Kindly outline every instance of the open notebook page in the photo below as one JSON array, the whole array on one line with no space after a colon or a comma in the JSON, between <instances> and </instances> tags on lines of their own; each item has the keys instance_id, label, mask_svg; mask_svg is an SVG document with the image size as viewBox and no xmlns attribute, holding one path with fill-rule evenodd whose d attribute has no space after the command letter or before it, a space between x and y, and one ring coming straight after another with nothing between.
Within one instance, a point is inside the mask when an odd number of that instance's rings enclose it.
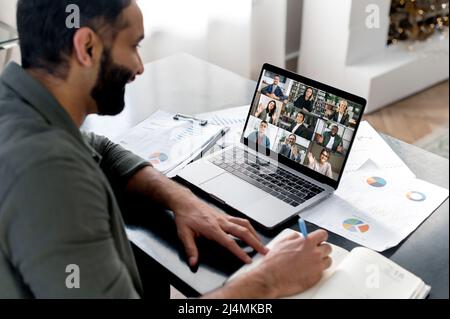
<instances>
[{"instance_id":1,"label":"open notebook page","mask_svg":"<svg viewBox=\"0 0 450 319\"><path fill-rule=\"evenodd\" d=\"M292 298L296 299L301 298L303 299L310 298L315 294L320 287L331 275L339 265L349 253L348 251L338 246L330 244L332 247L332 252L330 256L332 258L333 262L330 268L325 271L322 278L315 286L300 294L292 296L286 298ZM258 254L253 258L253 262L251 264L245 265L230 277L228 281L230 281L234 279L240 275L249 271L258 265L262 261L263 255ZM295 231L291 229L285 229L272 240L267 246L270 250L274 245L278 241L287 236L293 232L300 234L301 237L303 235ZM302 271L300 269L296 271Z\"/></svg>"},{"instance_id":2,"label":"open notebook page","mask_svg":"<svg viewBox=\"0 0 450 319\"><path fill-rule=\"evenodd\" d=\"M422 280L382 255L366 248L359 247L352 250L340 264L332 275L320 288L313 296L313 298L324 299L342 298L361 299L407 299L421 296L427 289Z\"/></svg>"}]
</instances>

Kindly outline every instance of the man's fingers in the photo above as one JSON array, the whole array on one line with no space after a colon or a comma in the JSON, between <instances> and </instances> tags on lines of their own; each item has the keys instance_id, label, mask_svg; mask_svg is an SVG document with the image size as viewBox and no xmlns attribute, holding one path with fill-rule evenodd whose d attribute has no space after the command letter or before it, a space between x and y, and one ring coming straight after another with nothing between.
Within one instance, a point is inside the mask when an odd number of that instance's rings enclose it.
<instances>
[{"instance_id":1,"label":"man's fingers","mask_svg":"<svg viewBox=\"0 0 450 319\"><path fill-rule=\"evenodd\" d=\"M250 230L244 227L237 224L230 223L226 223L228 224L222 226L222 229L226 232L239 238L246 242L246 243L257 251L262 254L266 254L267 253L267 249L266 248L259 239L259 238L254 235Z\"/></svg>"},{"instance_id":2,"label":"man's fingers","mask_svg":"<svg viewBox=\"0 0 450 319\"><path fill-rule=\"evenodd\" d=\"M332 262L332 257L331 259L328 255L328 257L324 258L322 263L323 267L323 270L325 270L329 268L330 266L331 268Z\"/></svg>"},{"instance_id":3,"label":"man's fingers","mask_svg":"<svg viewBox=\"0 0 450 319\"><path fill-rule=\"evenodd\" d=\"M247 263L251 263L251 259L239 246L236 242L227 235L224 231L218 231L216 235L213 239L221 245L226 248L244 262Z\"/></svg>"},{"instance_id":4,"label":"man's fingers","mask_svg":"<svg viewBox=\"0 0 450 319\"><path fill-rule=\"evenodd\" d=\"M185 248L186 253L188 260L189 265L192 267L196 266L198 261L198 250L195 241L195 237L193 232L189 230L186 230L179 233L179 237L183 244Z\"/></svg>"},{"instance_id":5,"label":"man's fingers","mask_svg":"<svg viewBox=\"0 0 450 319\"><path fill-rule=\"evenodd\" d=\"M285 236L284 236L276 243L277 245L283 243L290 241L296 240L303 239L300 235L300 234L296 232L292 232Z\"/></svg>"},{"instance_id":6,"label":"man's fingers","mask_svg":"<svg viewBox=\"0 0 450 319\"><path fill-rule=\"evenodd\" d=\"M295 239L304 238L297 232L295 231L290 233L284 238L289 239Z\"/></svg>"},{"instance_id":7,"label":"man's fingers","mask_svg":"<svg viewBox=\"0 0 450 319\"><path fill-rule=\"evenodd\" d=\"M258 237L258 235L256 231L248 220L235 217L230 217L229 220L230 222L235 223L246 228L250 230L255 237Z\"/></svg>"},{"instance_id":8,"label":"man's fingers","mask_svg":"<svg viewBox=\"0 0 450 319\"><path fill-rule=\"evenodd\" d=\"M321 248L322 255L324 258L330 255L332 251L332 249L331 245L325 243L319 246L320 250Z\"/></svg>"},{"instance_id":9,"label":"man's fingers","mask_svg":"<svg viewBox=\"0 0 450 319\"><path fill-rule=\"evenodd\" d=\"M301 243L300 245L301 242L296 242L304 239L296 232L292 232L283 237L275 243L274 244L272 248L276 250L281 249L281 247L285 247L293 245L300 247Z\"/></svg>"},{"instance_id":10,"label":"man's fingers","mask_svg":"<svg viewBox=\"0 0 450 319\"><path fill-rule=\"evenodd\" d=\"M317 230L313 232L309 234L308 233L307 241L308 243L314 245L312 246L317 246L326 241L327 241L328 237L328 233L324 230Z\"/></svg>"}]
</instances>

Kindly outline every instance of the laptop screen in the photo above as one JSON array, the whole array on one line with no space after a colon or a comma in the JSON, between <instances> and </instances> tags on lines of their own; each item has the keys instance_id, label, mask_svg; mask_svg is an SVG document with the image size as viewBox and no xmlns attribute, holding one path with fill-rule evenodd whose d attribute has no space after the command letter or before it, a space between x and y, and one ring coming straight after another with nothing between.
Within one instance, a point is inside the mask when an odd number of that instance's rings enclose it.
<instances>
[{"instance_id":1,"label":"laptop screen","mask_svg":"<svg viewBox=\"0 0 450 319\"><path fill-rule=\"evenodd\" d=\"M249 145L254 144L256 148L268 150L271 155L276 154L281 161L291 164L296 168L300 165L305 173L312 173L313 177L319 174L337 186L343 171L354 137L365 107L365 100L361 98L289 72L266 64L262 71L244 131L245 142Z\"/></svg>"}]
</instances>

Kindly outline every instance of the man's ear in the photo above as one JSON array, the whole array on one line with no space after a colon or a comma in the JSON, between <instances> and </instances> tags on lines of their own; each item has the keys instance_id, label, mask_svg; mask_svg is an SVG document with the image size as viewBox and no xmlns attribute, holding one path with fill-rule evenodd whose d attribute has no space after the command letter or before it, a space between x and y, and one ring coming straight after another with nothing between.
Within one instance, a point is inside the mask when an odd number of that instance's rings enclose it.
<instances>
[{"instance_id":1,"label":"man's ear","mask_svg":"<svg viewBox=\"0 0 450 319\"><path fill-rule=\"evenodd\" d=\"M95 54L100 51L101 42L96 34L92 29L88 28L80 28L75 34L73 39L74 55L81 66L88 67L93 67L97 58Z\"/></svg>"}]
</instances>

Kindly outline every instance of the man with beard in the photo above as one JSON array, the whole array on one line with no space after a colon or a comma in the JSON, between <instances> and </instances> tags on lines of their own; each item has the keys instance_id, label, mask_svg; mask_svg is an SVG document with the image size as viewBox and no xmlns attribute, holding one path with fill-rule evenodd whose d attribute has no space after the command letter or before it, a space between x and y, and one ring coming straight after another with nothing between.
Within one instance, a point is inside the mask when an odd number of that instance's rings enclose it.
<instances>
[{"instance_id":1,"label":"man with beard","mask_svg":"<svg viewBox=\"0 0 450 319\"><path fill-rule=\"evenodd\" d=\"M289 136L285 138L285 141L281 146L279 150L279 154L288 158L291 158L292 152L292 148L295 144L296 146L296 135L294 134L290 134Z\"/></svg>"},{"instance_id":2,"label":"man with beard","mask_svg":"<svg viewBox=\"0 0 450 319\"><path fill-rule=\"evenodd\" d=\"M334 152L342 153L343 151L343 145L342 138L338 133L338 127L337 125L333 125L330 131L325 132L322 136L318 138L318 143L322 146L333 151Z\"/></svg>"},{"instance_id":3,"label":"man with beard","mask_svg":"<svg viewBox=\"0 0 450 319\"><path fill-rule=\"evenodd\" d=\"M139 269L126 234L119 200L126 194L137 194L173 211L178 235L184 246L190 267L197 264L199 255L195 240L201 236L218 242L248 264L252 260L229 235L239 237L265 256L263 262L246 276L231 282L207 297L239 298L278 297L304 290L318 281L326 268L330 266L330 246L322 243L328 238L325 231L312 232L306 241L296 236L288 237L268 253L248 221L221 214L197 198L189 191L162 175L147 162L103 137L82 134L79 129L88 114L115 115L123 111L125 86L145 71L137 49L144 36L142 14L134 0L18 0L17 19L23 66L12 63L5 69L0 79L0 298L109 298L168 297L168 280L155 264ZM66 7L76 5L80 10L80 29L66 28ZM287 271L291 266L302 272Z\"/></svg>"},{"instance_id":4,"label":"man with beard","mask_svg":"<svg viewBox=\"0 0 450 319\"><path fill-rule=\"evenodd\" d=\"M262 89L261 93L266 95L271 98L278 100L283 101L287 99L279 85L280 81L280 76L275 74L274 78L273 83L267 86L263 89Z\"/></svg>"}]
</instances>

